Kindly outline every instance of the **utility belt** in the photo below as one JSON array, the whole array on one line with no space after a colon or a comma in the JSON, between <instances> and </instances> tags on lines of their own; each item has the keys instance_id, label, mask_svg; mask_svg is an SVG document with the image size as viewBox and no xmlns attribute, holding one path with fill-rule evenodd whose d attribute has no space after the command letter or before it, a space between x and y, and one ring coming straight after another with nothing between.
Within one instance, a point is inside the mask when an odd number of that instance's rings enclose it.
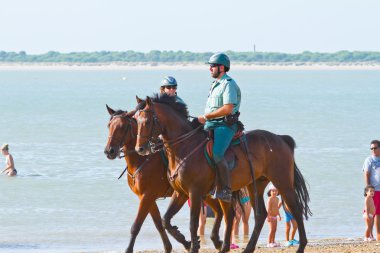
<instances>
[{"instance_id":1,"label":"utility belt","mask_svg":"<svg viewBox=\"0 0 380 253\"><path fill-rule=\"evenodd\" d=\"M234 114L230 114L225 116L221 118L212 119L209 121L216 122L223 122L227 124L229 126L236 124L239 120L240 113L238 110L238 112Z\"/></svg>"}]
</instances>

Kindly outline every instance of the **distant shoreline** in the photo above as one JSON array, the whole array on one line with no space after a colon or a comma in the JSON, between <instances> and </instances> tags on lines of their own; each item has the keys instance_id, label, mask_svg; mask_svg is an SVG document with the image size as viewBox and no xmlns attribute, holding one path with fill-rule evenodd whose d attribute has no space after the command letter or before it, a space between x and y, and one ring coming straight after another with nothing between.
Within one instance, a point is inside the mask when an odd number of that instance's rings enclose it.
<instances>
[{"instance_id":1,"label":"distant shoreline","mask_svg":"<svg viewBox=\"0 0 380 253\"><path fill-rule=\"evenodd\" d=\"M203 63L196 63L180 62L172 63L150 62L115 62L93 63L49 62L40 62L36 63L26 62L22 63L18 62L0 62L0 70L203 70L208 67ZM338 63L334 62L328 63L312 63L308 62L302 63L297 62L291 63L260 63L232 62L231 70L380 70L380 64L370 63L365 62L359 63Z\"/></svg>"}]
</instances>

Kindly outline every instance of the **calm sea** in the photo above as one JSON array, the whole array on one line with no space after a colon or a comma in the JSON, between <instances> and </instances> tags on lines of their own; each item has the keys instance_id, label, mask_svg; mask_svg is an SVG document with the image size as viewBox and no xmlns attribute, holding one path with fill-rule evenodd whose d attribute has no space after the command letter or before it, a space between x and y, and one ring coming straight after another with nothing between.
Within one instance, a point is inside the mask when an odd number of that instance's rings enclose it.
<instances>
[{"instance_id":1,"label":"calm sea","mask_svg":"<svg viewBox=\"0 0 380 253\"><path fill-rule=\"evenodd\" d=\"M116 109L132 109L135 105L135 94L144 97L157 91L162 77L166 75L174 75L179 83L179 95L188 103L191 115L202 114L211 80L206 68L204 71L193 70L75 71L0 71L0 143L8 143L20 176L14 178L0 177L0 252L69 252L105 250L122 251L128 244L130 227L136 215L138 200L130 190L125 180L116 180L125 165L122 160L113 161L107 160L103 153L108 133L107 124L109 117L104 104ZM361 216L363 207L363 177L361 169L365 157L369 155L369 142L374 138L380 139L380 120L378 107L380 95L380 71L231 71L242 91L241 117L247 129L265 129L280 134L288 134L294 137L298 145L295 155L296 161L310 186L312 216L306 224L308 238L349 237L361 237L364 231L364 223ZM162 242L149 216L136 242L135 250L162 249ZM188 235L189 219L189 209L186 205L172 222ZM280 241L284 239L284 222L280 222L277 237ZM163 215L168 204L168 200L159 200L158 204ZM268 236L266 224L259 241L264 242ZM211 219L206 229L206 238L210 233ZM210 239L206 240L204 247L211 247ZM182 248L172 240L174 248ZM251 216L251 228L255 224Z\"/></svg>"}]
</instances>

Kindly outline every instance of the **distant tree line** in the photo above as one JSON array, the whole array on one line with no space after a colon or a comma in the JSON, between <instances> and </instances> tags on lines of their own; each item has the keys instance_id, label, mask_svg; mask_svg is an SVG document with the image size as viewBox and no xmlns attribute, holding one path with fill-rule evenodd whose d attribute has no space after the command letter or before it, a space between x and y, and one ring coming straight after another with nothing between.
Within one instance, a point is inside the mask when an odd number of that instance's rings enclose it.
<instances>
[{"instance_id":1,"label":"distant tree line","mask_svg":"<svg viewBox=\"0 0 380 253\"><path fill-rule=\"evenodd\" d=\"M44 54L33 55L33 54L28 55L25 51L15 52L10 52L0 51L0 62L48 62L89 63L120 62L162 62L166 63L185 62L205 62L213 54L212 52L198 53L186 51L163 51L153 50L147 53L138 52L130 50L121 52L110 51L82 52L62 53L54 51L50 51ZM367 62L380 63L380 52L348 51L341 51L333 53L321 53L305 51L298 54L293 54L270 52L242 52L226 51L232 61L238 62L255 63L274 63L307 62L320 63L327 62L345 62L350 63Z\"/></svg>"}]
</instances>

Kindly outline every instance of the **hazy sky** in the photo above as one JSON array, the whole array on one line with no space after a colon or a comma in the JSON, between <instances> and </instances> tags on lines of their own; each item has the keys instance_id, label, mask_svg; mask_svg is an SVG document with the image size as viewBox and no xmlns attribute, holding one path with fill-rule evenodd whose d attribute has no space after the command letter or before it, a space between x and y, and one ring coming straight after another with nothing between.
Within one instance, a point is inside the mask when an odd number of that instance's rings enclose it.
<instances>
[{"instance_id":1,"label":"hazy sky","mask_svg":"<svg viewBox=\"0 0 380 253\"><path fill-rule=\"evenodd\" d=\"M197 52L234 50L239 51L251 51L255 43L257 51L271 51L295 53L305 51L333 52L340 50L361 50L380 51L380 0L228 0L194 0L188 1L174 0L39 0L0 0L0 50L17 52L23 50L29 53L44 53L51 50L63 52L82 51L97 51L101 50L118 51L132 50L146 52L152 50L180 50Z\"/></svg>"}]
</instances>

